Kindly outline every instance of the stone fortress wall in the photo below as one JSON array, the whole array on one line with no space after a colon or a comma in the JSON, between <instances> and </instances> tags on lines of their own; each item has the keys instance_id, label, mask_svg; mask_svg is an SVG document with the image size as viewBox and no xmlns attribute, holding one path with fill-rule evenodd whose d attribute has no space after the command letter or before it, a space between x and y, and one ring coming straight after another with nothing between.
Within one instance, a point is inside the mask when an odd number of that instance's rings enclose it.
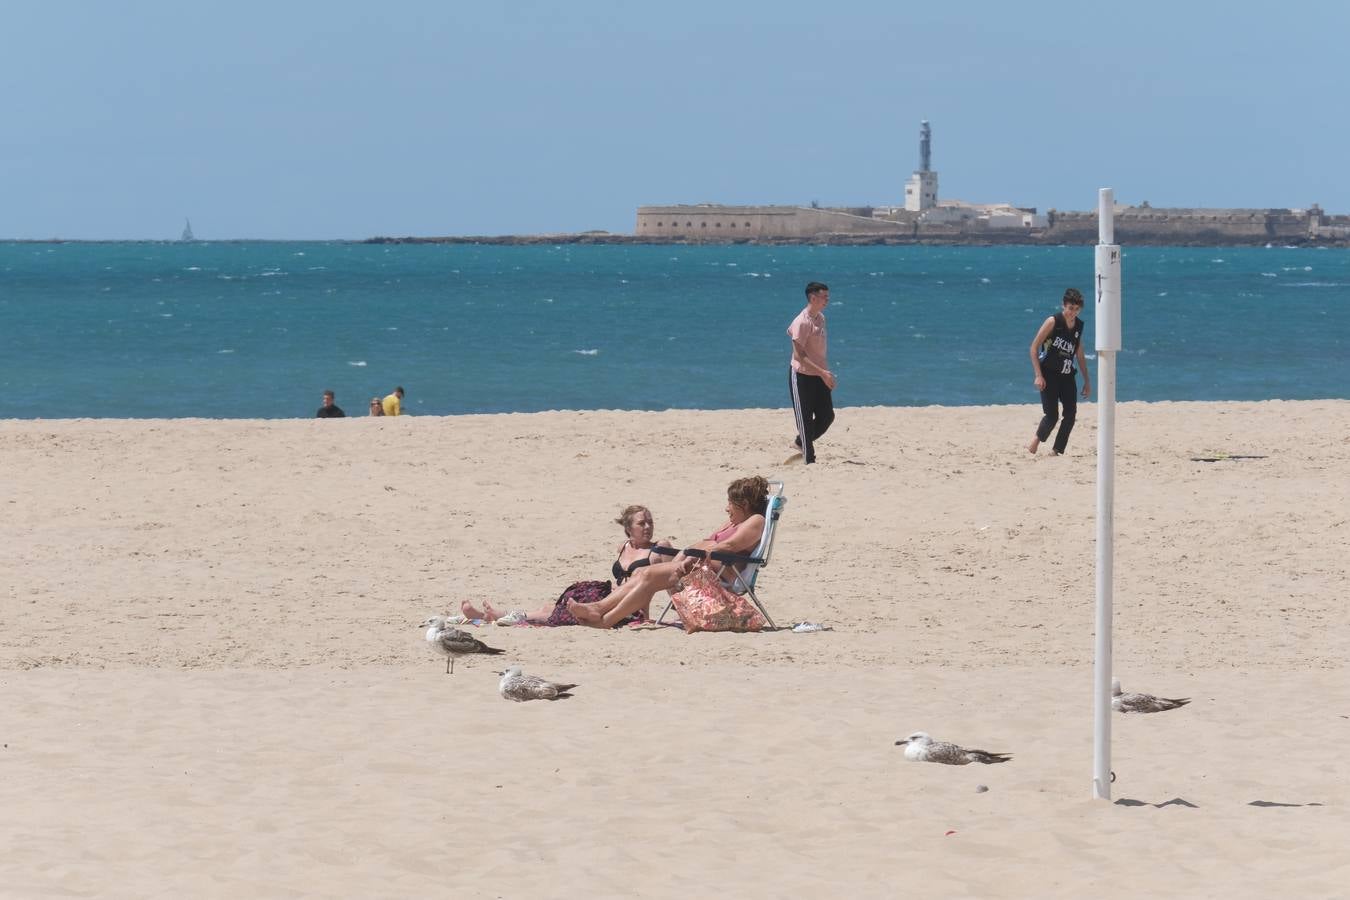
<instances>
[{"instance_id":1,"label":"stone fortress wall","mask_svg":"<svg viewBox=\"0 0 1350 900\"><path fill-rule=\"evenodd\" d=\"M861 209L827 209L785 206L724 206L706 204L700 205L656 206L639 207L635 236L656 239L704 240L718 242L754 239L796 238L807 239L827 233L884 234L895 230L895 223L875 221Z\"/></svg>"},{"instance_id":2,"label":"stone fortress wall","mask_svg":"<svg viewBox=\"0 0 1350 900\"><path fill-rule=\"evenodd\" d=\"M1048 211L1044 216L1026 217L1036 224L1016 229L990 227L988 220L972 217L959 221L925 221L921 215L906 215L904 211L884 214L865 208L819 208L780 206L725 206L705 204L639 207L635 235L637 239L721 243L774 240L836 242L875 241L979 243L1096 243L1098 234L1097 211ZM1345 242L1350 239L1350 216L1325 214L1315 206L1308 209L1241 209L1157 208L1146 206L1117 206L1115 217L1115 234L1117 242L1141 244L1241 244Z\"/></svg>"},{"instance_id":3,"label":"stone fortress wall","mask_svg":"<svg viewBox=\"0 0 1350 900\"><path fill-rule=\"evenodd\" d=\"M1336 237L1338 220L1350 220L1347 216L1326 216L1316 205L1307 210L1295 209L1155 208L1144 205L1137 207L1117 207L1114 222L1116 240L1121 243L1166 244L1189 243L1298 243ZM1046 216L1051 223L1044 238L1067 243L1095 242L1097 235L1097 212L1051 212Z\"/></svg>"}]
</instances>

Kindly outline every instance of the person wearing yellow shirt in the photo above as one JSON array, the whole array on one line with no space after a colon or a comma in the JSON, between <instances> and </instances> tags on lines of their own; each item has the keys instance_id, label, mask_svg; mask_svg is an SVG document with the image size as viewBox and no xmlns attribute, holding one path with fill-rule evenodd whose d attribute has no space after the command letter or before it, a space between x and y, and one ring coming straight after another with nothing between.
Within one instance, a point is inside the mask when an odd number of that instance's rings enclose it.
<instances>
[{"instance_id":1,"label":"person wearing yellow shirt","mask_svg":"<svg viewBox=\"0 0 1350 900\"><path fill-rule=\"evenodd\" d=\"M384 397L382 401L383 414L386 416L397 416L401 415L401 401L404 396L404 388L398 385L392 393Z\"/></svg>"}]
</instances>

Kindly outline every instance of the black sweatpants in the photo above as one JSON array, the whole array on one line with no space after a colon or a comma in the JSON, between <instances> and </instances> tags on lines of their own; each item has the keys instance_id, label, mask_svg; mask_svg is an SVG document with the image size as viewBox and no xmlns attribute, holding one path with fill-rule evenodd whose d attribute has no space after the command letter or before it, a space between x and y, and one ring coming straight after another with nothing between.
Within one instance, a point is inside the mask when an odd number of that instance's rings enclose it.
<instances>
[{"instance_id":1,"label":"black sweatpants","mask_svg":"<svg viewBox=\"0 0 1350 900\"><path fill-rule=\"evenodd\" d=\"M1077 393L1076 377L1074 373L1046 378L1045 387L1040 393L1044 413L1036 432L1037 439L1042 442L1046 441L1059 418L1059 405L1063 405L1063 417L1056 435L1053 448L1055 453L1064 454L1076 417Z\"/></svg>"},{"instance_id":2,"label":"black sweatpants","mask_svg":"<svg viewBox=\"0 0 1350 900\"><path fill-rule=\"evenodd\" d=\"M789 384L798 434L795 442L802 450L804 463L815 462L814 442L826 432L834 420L832 393L821 377L799 373L789 367Z\"/></svg>"}]
</instances>

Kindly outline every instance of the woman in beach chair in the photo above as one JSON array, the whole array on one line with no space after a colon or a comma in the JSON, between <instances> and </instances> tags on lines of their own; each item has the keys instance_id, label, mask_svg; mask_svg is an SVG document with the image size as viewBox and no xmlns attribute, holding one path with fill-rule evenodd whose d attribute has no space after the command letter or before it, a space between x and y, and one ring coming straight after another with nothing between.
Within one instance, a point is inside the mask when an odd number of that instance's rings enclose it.
<instances>
[{"instance_id":1,"label":"woman in beach chair","mask_svg":"<svg viewBox=\"0 0 1350 900\"><path fill-rule=\"evenodd\" d=\"M652 563L640 569L618 589L602 600L586 604L568 602L568 607L578 624L601 628L613 627L635 612L648 609L654 596L662 590L676 590L681 578L701 564L718 570L723 566L707 555L691 556L682 550L669 562ZM764 532L769 486L768 481L759 475L733 481L727 490L727 513L729 521L708 538L687 549L746 555L756 548ZM723 582L733 577L732 573L723 573Z\"/></svg>"},{"instance_id":2,"label":"woman in beach chair","mask_svg":"<svg viewBox=\"0 0 1350 900\"><path fill-rule=\"evenodd\" d=\"M619 548L611 570L615 586L621 586L639 570L653 563L665 560L654 548L672 548L669 540L654 541L654 520L650 509L642 505L631 505L623 510L615 522L623 527L627 538ZM593 596L599 593L595 588L602 588L607 597L609 590L608 582L578 582L565 591L563 597L546 607L524 615L522 620L530 624L557 626L578 624L567 604L568 596L579 594ZM469 619L483 619L489 622L494 622L503 615L488 602L484 601L482 610L477 609L468 600L461 603L461 612ZM647 610L641 610L637 620L647 617ZM605 599L601 596L594 599Z\"/></svg>"}]
</instances>

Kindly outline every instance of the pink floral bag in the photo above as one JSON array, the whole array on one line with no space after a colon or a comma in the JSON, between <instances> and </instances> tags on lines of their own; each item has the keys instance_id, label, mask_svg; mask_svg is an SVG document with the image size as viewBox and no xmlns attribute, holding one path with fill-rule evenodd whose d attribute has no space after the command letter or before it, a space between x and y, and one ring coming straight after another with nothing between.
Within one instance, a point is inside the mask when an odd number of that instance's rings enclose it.
<instances>
[{"instance_id":1,"label":"pink floral bag","mask_svg":"<svg viewBox=\"0 0 1350 900\"><path fill-rule=\"evenodd\" d=\"M748 598L734 593L722 584L714 574L705 568L700 567L685 575L672 595L673 604L683 623L686 633L705 631L760 632L767 623L763 615Z\"/></svg>"}]
</instances>

